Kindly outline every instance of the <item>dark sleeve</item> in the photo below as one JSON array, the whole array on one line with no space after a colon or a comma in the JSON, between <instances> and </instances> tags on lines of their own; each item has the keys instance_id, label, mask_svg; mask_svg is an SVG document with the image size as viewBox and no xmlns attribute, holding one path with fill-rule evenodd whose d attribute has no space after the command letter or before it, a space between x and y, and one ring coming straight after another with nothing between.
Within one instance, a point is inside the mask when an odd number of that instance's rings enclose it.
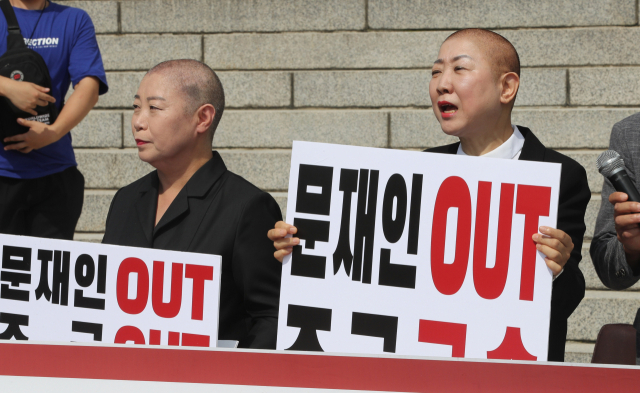
<instances>
[{"instance_id":1,"label":"dark sleeve","mask_svg":"<svg viewBox=\"0 0 640 393\"><path fill-rule=\"evenodd\" d=\"M273 228L276 222L282 220L281 210L271 195L267 193L261 193L249 201L243 210L237 230L233 253L234 279L239 287L243 289L245 311L251 316L251 324L247 338L239 343L239 347L267 349L276 349L276 344L281 276L282 264L274 258L273 244L267 237L268 230Z\"/></svg>"},{"instance_id":2,"label":"dark sleeve","mask_svg":"<svg viewBox=\"0 0 640 393\"><path fill-rule=\"evenodd\" d=\"M581 165L567 157L562 157L559 161L562 165L561 180L558 211L557 228L564 231L571 237L574 247L562 273L553 281L552 290L548 356L548 361L564 361L565 347L567 332L567 320L580 303L585 294L585 282L584 277L578 265L582 258L581 253L583 238L586 228L584 220L587 206L591 196L585 169Z\"/></svg>"},{"instance_id":3,"label":"dark sleeve","mask_svg":"<svg viewBox=\"0 0 640 393\"><path fill-rule=\"evenodd\" d=\"M585 282L584 277L579 267L579 263L582 258L581 252L586 226L584 220L587 206L591 196L585 169L574 160L562 162L563 168L561 174L561 183L558 212L557 228L565 232L571 237L574 247L561 275L553 282L552 299L552 319L557 318L566 320L578 306L585 294Z\"/></svg>"},{"instance_id":4,"label":"dark sleeve","mask_svg":"<svg viewBox=\"0 0 640 393\"><path fill-rule=\"evenodd\" d=\"M615 191L610 181L605 178L602 189L601 196L602 200L596 223L594 235L590 249L591 257L596 271L603 284L612 289L618 290L625 289L633 285L640 279L640 275L636 275L626 261L626 256L622 244L618 241L614 221L614 207L608 200L609 196ZM636 186L638 185L636 174L631 170L634 168L632 158L628 150L629 142L625 136L625 128L628 124L620 122L613 126L610 142L610 149L618 152L623 158L628 175Z\"/></svg>"}]
</instances>

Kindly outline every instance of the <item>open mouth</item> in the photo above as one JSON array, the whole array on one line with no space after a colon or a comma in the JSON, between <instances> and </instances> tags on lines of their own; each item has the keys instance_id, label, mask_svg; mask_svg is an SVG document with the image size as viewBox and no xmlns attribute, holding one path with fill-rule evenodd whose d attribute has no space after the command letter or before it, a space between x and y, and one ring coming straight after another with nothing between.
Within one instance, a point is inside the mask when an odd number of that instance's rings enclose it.
<instances>
[{"instance_id":1,"label":"open mouth","mask_svg":"<svg viewBox=\"0 0 640 393\"><path fill-rule=\"evenodd\" d=\"M439 109L441 114L443 118L448 118L452 116L457 112L458 108L458 107L446 101L439 101L438 104Z\"/></svg>"}]
</instances>

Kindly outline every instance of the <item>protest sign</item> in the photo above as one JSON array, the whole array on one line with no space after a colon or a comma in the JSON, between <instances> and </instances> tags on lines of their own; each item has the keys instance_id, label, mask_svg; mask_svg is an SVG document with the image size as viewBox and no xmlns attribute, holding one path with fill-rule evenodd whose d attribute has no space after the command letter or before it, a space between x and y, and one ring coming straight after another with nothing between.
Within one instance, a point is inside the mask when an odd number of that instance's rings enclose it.
<instances>
[{"instance_id":1,"label":"protest sign","mask_svg":"<svg viewBox=\"0 0 640 393\"><path fill-rule=\"evenodd\" d=\"M127 343L161 345L215 347L217 340L221 259L219 256L28 237L22 236L0 235L1 266L0 277L0 339L8 339L37 341Z\"/></svg>"},{"instance_id":2,"label":"protest sign","mask_svg":"<svg viewBox=\"0 0 640 393\"><path fill-rule=\"evenodd\" d=\"M557 164L299 142L294 142L290 176L287 221L297 227L301 243L284 262L281 293L277 349L376 354L389 353L411 355L530 360L547 360L552 274L531 238L541 225L556 227L561 165Z\"/></svg>"}]
</instances>

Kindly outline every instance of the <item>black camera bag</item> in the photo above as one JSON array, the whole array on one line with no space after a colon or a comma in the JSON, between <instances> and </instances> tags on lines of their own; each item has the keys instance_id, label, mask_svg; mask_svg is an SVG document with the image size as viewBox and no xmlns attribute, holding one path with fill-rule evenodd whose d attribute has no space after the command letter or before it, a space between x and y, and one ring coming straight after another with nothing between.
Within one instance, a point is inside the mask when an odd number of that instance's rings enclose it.
<instances>
[{"instance_id":1,"label":"black camera bag","mask_svg":"<svg viewBox=\"0 0 640 393\"><path fill-rule=\"evenodd\" d=\"M8 0L0 0L0 5L8 24L7 51L0 58L0 75L16 81L23 81L30 82L43 87L51 88L51 80L48 68L41 55L27 47L19 27L13 8ZM34 116L17 108L7 97L0 96L0 142L7 137L27 132L28 128L18 124L16 119L21 118L38 121L47 124L53 124L58 116L58 109L54 103L50 103L46 106L38 106L34 109L38 114Z\"/></svg>"}]
</instances>

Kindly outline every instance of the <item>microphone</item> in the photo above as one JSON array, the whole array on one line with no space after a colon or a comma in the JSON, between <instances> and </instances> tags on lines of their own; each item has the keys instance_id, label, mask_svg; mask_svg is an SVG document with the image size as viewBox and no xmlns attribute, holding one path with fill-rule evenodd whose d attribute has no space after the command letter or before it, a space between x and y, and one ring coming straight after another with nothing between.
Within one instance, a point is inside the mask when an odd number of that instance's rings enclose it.
<instances>
[{"instance_id":1,"label":"microphone","mask_svg":"<svg viewBox=\"0 0 640 393\"><path fill-rule=\"evenodd\" d=\"M598 157L596 164L599 171L603 176L610 180L615 190L619 192L625 192L628 196L628 201L640 202L640 194L628 175L625 169L623 160L617 152L612 150L607 150Z\"/></svg>"}]
</instances>

